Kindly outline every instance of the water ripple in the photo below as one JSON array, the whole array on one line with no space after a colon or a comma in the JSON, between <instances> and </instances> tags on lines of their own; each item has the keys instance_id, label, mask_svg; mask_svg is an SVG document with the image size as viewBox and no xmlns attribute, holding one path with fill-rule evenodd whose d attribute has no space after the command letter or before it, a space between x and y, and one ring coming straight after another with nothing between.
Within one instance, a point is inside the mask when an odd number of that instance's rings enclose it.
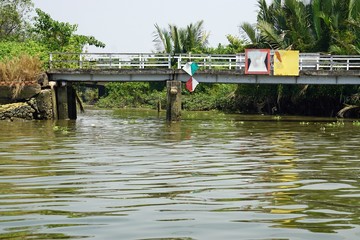
<instances>
[{"instance_id":1,"label":"water ripple","mask_svg":"<svg viewBox=\"0 0 360 240\"><path fill-rule=\"evenodd\" d=\"M251 117L239 120L237 116L224 115L185 117L180 123L168 124L152 113L99 111L93 109L76 121L14 123L0 122L1 129L12 129L12 135L0 131L0 239L74 239L78 238L101 239L314 239L359 239L360 212L358 208L360 196L359 175L359 152L360 138L351 122L340 129L320 130L319 122L302 125L297 121L271 121L267 119L251 121Z\"/></svg>"}]
</instances>

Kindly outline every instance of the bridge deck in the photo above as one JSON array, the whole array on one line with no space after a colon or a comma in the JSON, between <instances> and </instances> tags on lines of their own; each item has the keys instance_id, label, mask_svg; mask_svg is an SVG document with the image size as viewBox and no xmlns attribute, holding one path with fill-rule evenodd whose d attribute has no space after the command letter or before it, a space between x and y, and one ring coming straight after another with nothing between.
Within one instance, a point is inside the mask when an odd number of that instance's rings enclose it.
<instances>
[{"instance_id":1,"label":"bridge deck","mask_svg":"<svg viewBox=\"0 0 360 240\"><path fill-rule=\"evenodd\" d=\"M70 54L59 53L50 55L50 68L48 72L51 81L66 81L92 83L97 84L105 82L154 81L180 80L184 82L188 80L189 76L180 69L189 61L194 61L199 64L200 70L196 73L195 77L199 82L212 83L238 83L261 84L333 84L345 85L348 84L356 85L360 85L360 56L337 56L314 54L300 54L300 60L299 65L300 75L297 77L265 75L247 75L244 73L245 63L245 58L244 54L231 55L183 55L149 54Z\"/></svg>"}]
</instances>

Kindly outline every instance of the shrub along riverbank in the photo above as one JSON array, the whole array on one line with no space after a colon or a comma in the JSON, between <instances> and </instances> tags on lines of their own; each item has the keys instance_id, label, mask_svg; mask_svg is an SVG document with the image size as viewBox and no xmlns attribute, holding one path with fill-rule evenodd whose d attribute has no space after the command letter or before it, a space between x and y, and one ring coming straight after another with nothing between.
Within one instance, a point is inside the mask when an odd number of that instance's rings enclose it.
<instances>
[{"instance_id":1,"label":"shrub along riverbank","mask_svg":"<svg viewBox=\"0 0 360 240\"><path fill-rule=\"evenodd\" d=\"M195 111L217 110L234 113L240 113L286 115L294 115L315 116L336 117L343 107L359 103L360 97L355 93L359 91L358 86L347 86L283 85L225 84L199 84L194 93L189 93L184 87L182 93L182 106L184 110ZM111 83L106 86L106 95L97 102L96 105L103 108L134 108L138 107L147 108L157 108L159 104L164 108L166 107L166 92L164 83ZM353 106L349 111L341 112L344 117L359 117L359 108Z\"/></svg>"}]
</instances>

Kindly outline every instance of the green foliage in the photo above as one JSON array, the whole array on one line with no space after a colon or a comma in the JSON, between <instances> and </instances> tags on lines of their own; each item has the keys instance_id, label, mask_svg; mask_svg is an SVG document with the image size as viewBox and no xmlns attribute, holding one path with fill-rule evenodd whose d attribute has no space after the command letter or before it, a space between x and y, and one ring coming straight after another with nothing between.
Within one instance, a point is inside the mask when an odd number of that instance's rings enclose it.
<instances>
[{"instance_id":1,"label":"green foliage","mask_svg":"<svg viewBox=\"0 0 360 240\"><path fill-rule=\"evenodd\" d=\"M28 14L32 9L33 5L31 0L1 0L0 3L0 41L9 40L13 41L16 40L23 40L26 35L26 29L28 25Z\"/></svg>"},{"instance_id":2,"label":"green foliage","mask_svg":"<svg viewBox=\"0 0 360 240\"><path fill-rule=\"evenodd\" d=\"M168 29L159 27L161 26L155 24L154 40L153 41L158 52L169 53L186 53L190 52L197 53L201 53L206 47L208 43L209 33L203 30L204 21L199 21L194 24L193 23L189 24L186 28L179 28L175 25L169 24Z\"/></svg>"},{"instance_id":3,"label":"green foliage","mask_svg":"<svg viewBox=\"0 0 360 240\"><path fill-rule=\"evenodd\" d=\"M151 84L147 82L129 82L125 83L108 83L106 86L107 95L98 101L97 106L102 107L108 107L112 108L116 107L120 108L131 107L129 108L142 107L155 107L157 102L161 99L165 100L166 93L164 91L163 93L153 89L151 89Z\"/></svg>"},{"instance_id":4,"label":"green foliage","mask_svg":"<svg viewBox=\"0 0 360 240\"><path fill-rule=\"evenodd\" d=\"M0 42L0 61L6 58L10 58L19 57L23 55L38 56L41 61L44 65L48 63L49 57L48 53L48 49L44 46L34 41L29 40L24 42L6 41Z\"/></svg>"},{"instance_id":5,"label":"green foliage","mask_svg":"<svg viewBox=\"0 0 360 240\"><path fill-rule=\"evenodd\" d=\"M78 96L84 104L93 105L98 102L99 98L99 94L98 88L94 87L88 87L85 85L81 83L77 83L79 84L74 85L74 87L76 91Z\"/></svg>"},{"instance_id":6,"label":"green foliage","mask_svg":"<svg viewBox=\"0 0 360 240\"><path fill-rule=\"evenodd\" d=\"M332 128L339 127L344 127L345 123L342 121L340 120L338 121L330 123L328 123L324 126L329 127L334 127Z\"/></svg>"},{"instance_id":7,"label":"green foliage","mask_svg":"<svg viewBox=\"0 0 360 240\"><path fill-rule=\"evenodd\" d=\"M355 126L360 127L360 121L354 121L353 124Z\"/></svg>"},{"instance_id":8,"label":"green foliage","mask_svg":"<svg viewBox=\"0 0 360 240\"><path fill-rule=\"evenodd\" d=\"M98 107L111 108L123 108L127 107L132 108L138 107L151 108L156 108L160 102L163 109L166 105L167 101L166 87L165 89L163 83L110 83L106 85L107 95L98 101L97 105ZM233 107L234 105L234 93L237 86L228 84L202 84L197 87L195 92L189 93L183 86L182 97L183 108L186 110L212 110L216 109L226 111L234 111Z\"/></svg>"},{"instance_id":9,"label":"green foliage","mask_svg":"<svg viewBox=\"0 0 360 240\"><path fill-rule=\"evenodd\" d=\"M352 0L320 0L304 1L294 0L274 1L268 6L265 0L258 0L259 9L257 25L254 27L247 23L242 24L241 28L245 38L252 47L270 47L274 49L296 49L302 52L327 52L337 54L360 54L360 44L358 40L360 36L360 27L358 23L360 19L360 2Z\"/></svg>"},{"instance_id":10,"label":"green foliage","mask_svg":"<svg viewBox=\"0 0 360 240\"><path fill-rule=\"evenodd\" d=\"M205 53L212 54L235 54L244 52L245 46L245 41L240 39L240 38L230 35L226 35L227 39L229 42L229 44L227 45L218 44L217 48L209 48L205 50Z\"/></svg>"},{"instance_id":11,"label":"green foliage","mask_svg":"<svg viewBox=\"0 0 360 240\"><path fill-rule=\"evenodd\" d=\"M266 0L258 0L259 11L256 25L245 23L241 25L241 36L249 48L295 49L304 52L322 52L336 54L360 54L360 44L359 40L360 34L360 1L348 0L274 0L269 6ZM293 114L334 116L344 103L353 104L358 99L358 89L351 86L342 87L336 86L285 86L279 85L275 86L263 86L239 85L236 96L238 108L242 110L272 113L276 112Z\"/></svg>"},{"instance_id":12,"label":"green foliage","mask_svg":"<svg viewBox=\"0 0 360 240\"><path fill-rule=\"evenodd\" d=\"M196 110L198 111L213 110L215 109L225 111L235 111L234 107L234 99L235 101L234 95L237 85L235 84L209 84L201 83L196 89L193 93L189 93L188 91L183 88L182 97L183 95L182 101L184 110Z\"/></svg>"},{"instance_id":13,"label":"green foliage","mask_svg":"<svg viewBox=\"0 0 360 240\"><path fill-rule=\"evenodd\" d=\"M37 16L35 18L34 26L32 31L35 35L34 37L51 51L68 52L82 52L85 45L94 45L98 47L105 47L105 44L97 40L93 36L76 35L75 33L77 30L77 25L75 24L66 23L57 21L51 18L51 16L39 9L36 9Z\"/></svg>"},{"instance_id":14,"label":"green foliage","mask_svg":"<svg viewBox=\"0 0 360 240\"><path fill-rule=\"evenodd\" d=\"M38 57L42 63L44 68L48 68L49 56L49 52L55 51L64 52L73 52L77 53L82 52L85 45L94 45L100 47L104 47L105 45L93 37L75 34L77 29L77 25L57 21L51 18L50 15L36 8L37 15L32 23L29 21L28 14L32 9L33 4L31 0L2 0L0 3L0 60L6 58L10 59L26 55ZM30 27L31 23L34 26Z\"/></svg>"}]
</instances>

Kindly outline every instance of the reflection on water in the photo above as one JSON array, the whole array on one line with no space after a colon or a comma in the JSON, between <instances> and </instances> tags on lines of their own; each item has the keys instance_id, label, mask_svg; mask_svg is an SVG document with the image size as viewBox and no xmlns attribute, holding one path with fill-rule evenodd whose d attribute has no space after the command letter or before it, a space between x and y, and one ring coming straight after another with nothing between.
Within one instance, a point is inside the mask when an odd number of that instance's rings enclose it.
<instances>
[{"instance_id":1,"label":"reflection on water","mask_svg":"<svg viewBox=\"0 0 360 240\"><path fill-rule=\"evenodd\" d=\"M344 125L330 127L321 120L286 118L278 120L263 116L241 116L212 113L185 113L181 122L168 124L155 112L136 111L132 110L112 111L90 110L76 121L0 122L0 239L219 239L360 239L360 183L360 151L360 129L349 122Z\"/></svg>"}]
</instances>

